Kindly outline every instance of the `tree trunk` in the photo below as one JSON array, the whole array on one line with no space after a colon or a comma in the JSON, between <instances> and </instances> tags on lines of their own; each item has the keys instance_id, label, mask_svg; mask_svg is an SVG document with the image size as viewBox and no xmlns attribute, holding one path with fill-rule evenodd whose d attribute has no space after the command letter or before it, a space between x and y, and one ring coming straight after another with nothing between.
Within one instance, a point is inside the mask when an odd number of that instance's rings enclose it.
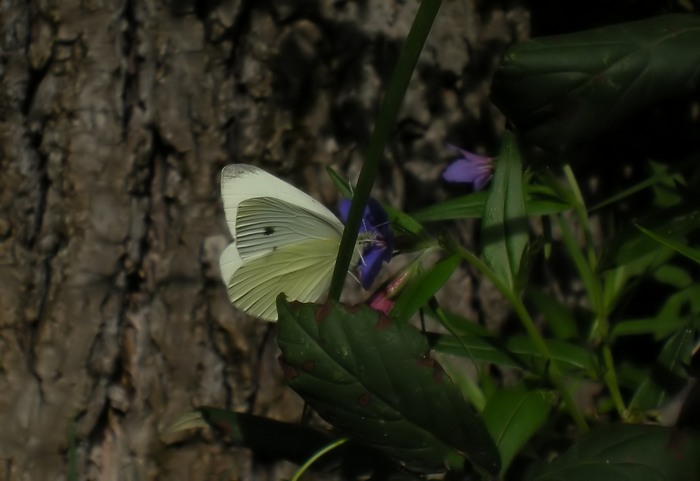
<instances>
[{"instance_id":1,"label":"tree trunk","mask_svg":"<svg viewBox=\"0 0 700 481\"><path fill-rule=\"evenodd\" d=\"M229 240L219 198L218 171L229 162L255 163L281 175L329 204L334 200L333 185L322 170L327 164L350 176L355 175L385 84L416 10L416 0L217 1L173 0L4 0L0 6L0 326L0 480L66 480L68 475L69 429L75 427L79 479L120 480L278 479L289 474L291 466L259 466L245 452L221 445L211 433L193 434L176 444L162 443L160 435L181 414L201 404L252 412L293 421L300 413L300 401L283 384L273 343L263 343L269 328L232 309L219 277L218 256ZM505 46L526 33L526 13L451 1L444 3L409 91L380 183L382 198L407 209L434 197L448 142L493 150L501 128L497 112L486 102L490 77Z\"/></svg>"}]
</instances>

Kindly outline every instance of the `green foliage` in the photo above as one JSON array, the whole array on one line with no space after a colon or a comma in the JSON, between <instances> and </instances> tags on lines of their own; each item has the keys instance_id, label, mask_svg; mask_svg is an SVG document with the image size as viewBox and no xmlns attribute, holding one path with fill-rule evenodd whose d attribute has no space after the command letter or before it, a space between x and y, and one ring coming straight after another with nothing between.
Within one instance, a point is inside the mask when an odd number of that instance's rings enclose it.
<instances>
[{"instance_id":1,"label":"green foliage","mask_svg":"<svg viewBox=\"0 0 700 481\"><path fill-rule=\"evenodd\" d=\"M597 479L609 481L623 481L632 479L640 481L672 480L677 481L691 481L700 479L700 463L697 456L700 451L700 434L692 432L681 432L658 426L632 425L616 425L603 428L590 433L549 465L540 468L525 479L529 481L565 480L572 481Z\"/></svg>"},{"instance_id":2,"label":"green foliage","mask_svg":"<svg viewBox=\"0 0 700 481\"><path fill-rule=\"evenodd\" d=\"M523 254L528 241L528 230L522 180L522 165L516 139L511 132L506 131L496 163L493 183L484 206L481 231L482 235L483 256L486 263L506 286L512 290L517 290L516 281L519 273Z\"/></svg>"},{"instance_id":3,"label":"green foliage","mask_svg":"<svg viewBox=\"0 0 700 481\"><path fill-rule=\"evenodd\" d=\"M700 68L700 16L670 15L576 33L528 40L510 48L493 81L493 100L507 116L512 131L505 130L490 185L485 191L462 195L408 214L387 205L388 216L402 252L420 252L401 273L376 291L388 316L364 306L343 307L333 300L324 305L292 304L278 298L280 359L289 384L335 431L325 433L205 407L188 427L217 426L237 443L273 457L284 457L300 463L345 435L352 441L319 458L319 465L356 454L363 462L341 471L348 480L368 472L376 479L426 479L422 474L449 471L453 479L492 479L492 475L515 480L638 479L700 480L700 436L685 424L677 428L655 425L670 402L688 390L700 324L699 246L700 212L698 154L682 161L631 158L632 177L607 168L602 175L585 161L603 132L609 134L633 117L667 99L698 91ZM336 173L330 174L343 195L354 196L353 211L367 198L407 83L440 2L424 0L387 93L359 184L354 189ZM460 267L469 269L496 290L511 310L503 330L441 307L440 290ZM470 252L455 238L446 221L478 219L477 253ZM337 298L346 271L356 225L347 224L331 299ZM685 416L697 416L697 403L688 402L682 407ZM433 357L433 350L449 365L450 378ZM554 160L532 144L560 154ZM589 433L589 423L601 425Z\"/></svg>"},{"instance_id":4,"label":"green foliage","mask_svg":"<svg viewBox=\"0 0 700 481\"><path fill-rule=\"evenodd\" d=\"M421 272L407 283L409 284L403 289L392 310L392 317L404 322L410 319L417 311L428 303L433 297L436 292L446 283L457 268L459 264L459 256L450 256L438 262L432 266L425 272Z\"/></svg>"},{"instance_id":5,"label":"green foliage","mask_svg":"<svg viewBox=\"0 0 700 481\"><path fill-rule=\"evenodd\" d=\"M500 390L491 397L483 413L484 419L492 435L496 441L500 452L504 471L518 452L525 444L544 424L550 411L552 397L550 393L536 390L529 390L519 386Z\"/></svg>"},{"instance_id":6,"label":"green foliage","mask_svg":"<svg viewBox=\"0 0 700 481\"><path fill-rule=\"evenodd\" d=\"M621 123L631 116L665 99L695 91L700 80L700 71L696 68L700 61L700 17L691 14L683 15L676 14L604 27L593 30L557 36L532 39L513 46L507 53L493 81L492 96L494 102L526 137L541 146L554 152L569 149Z\"/></svg>"},{"instance_id":7,"label":"green foliage","mask_svg":"<svg viewBox=\"0 0 700 481\"><path fill-rule=\"evenodd\" d=\"M498 452L481 419L470 407L438 363L430 355L427 340L414 327L390 319L367 307L347 309L331 301L325 306L289 304L281 298L277 305L280 313L278 343L282 352L281 361L289 384L316 412L347 435L385 453L407 467L419 471L439 471L445 468L446 458L455 454L465 455L488 472L497 472L500 467Z\"/></svg>"}]
</instances>

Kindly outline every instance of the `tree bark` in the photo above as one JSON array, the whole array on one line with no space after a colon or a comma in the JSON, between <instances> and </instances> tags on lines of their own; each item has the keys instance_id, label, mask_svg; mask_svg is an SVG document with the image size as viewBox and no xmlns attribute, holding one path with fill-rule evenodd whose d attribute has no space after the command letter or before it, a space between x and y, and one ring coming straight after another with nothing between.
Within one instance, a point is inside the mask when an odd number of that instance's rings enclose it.
<instances>
[{"instance_id":1,"label":"tree bark","mask_svg":"<svg viewBox=\"0 0 700 481\"><path fill-rule=\"evenodd\" d=\"M279 479L290 474L290 465L259 466L245 452L220 444L211 433L193 434L175 445L162 442L159 436L178 416L196 406L209 405L295 420L301 402L284 386L272 343L263 343L269 328L232 309L219 276L218 257L229 238L219 199L218 171L230 162L255 163L281 175L328 204L334 200L333 184L322 171L327 164L352 177L356 174L385 83L419 3L413 0L302 1L186 0L3 0L0 9L0 352L0 480L67 480L69 428L75 423L79 479L120 480ZM505 46L527 33L527 14L519 8L479 7L465 1L445 1L410 88L380 183L380 197L408 209L435 197L447 141L475 150L494 149L501 128L499 115L487 102L489 79Z\"/></svg>"}]
</instances>

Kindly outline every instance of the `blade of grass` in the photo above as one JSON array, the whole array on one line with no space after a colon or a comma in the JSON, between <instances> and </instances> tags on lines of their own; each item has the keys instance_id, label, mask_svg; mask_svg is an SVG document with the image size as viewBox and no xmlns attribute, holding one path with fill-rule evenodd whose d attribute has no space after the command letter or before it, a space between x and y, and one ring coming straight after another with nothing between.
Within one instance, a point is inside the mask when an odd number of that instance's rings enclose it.
<instances>
[{"instance_id":1,"label":"blade of grass","mask_svg":"<svg viewBox=\"0 0 700 481\"><path fill-rule=\"evenodd\" d=\"M637 224L636 227L646 235L660 244L670 248L682 255L690 259L699 264L700 264L700 250L694 249L683 244L671 238L649 230Z\"/></svg>"},{"instance_id":2,"label":"blade of grass","mask_svg":"<svg viewBox=\"0 0 700 481\"><path fill-rule=\"evenodd\" d=\"M338 301L351 260L363 213L383 155L384 149L394 126L404 95L420 54L443 0L423 0L421 3L408 35L404 43L381 106L354 194L351 207L343 234L328 297Z\"/></svg>"}]
</instances>

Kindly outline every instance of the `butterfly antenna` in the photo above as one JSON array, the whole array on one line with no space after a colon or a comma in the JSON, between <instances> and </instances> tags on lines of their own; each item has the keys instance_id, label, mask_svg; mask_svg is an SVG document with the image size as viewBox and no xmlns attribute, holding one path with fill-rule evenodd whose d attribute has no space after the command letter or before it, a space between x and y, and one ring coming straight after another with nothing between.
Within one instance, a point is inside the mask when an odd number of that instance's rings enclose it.
<instances>
[{"instance_id":1,"label":"butterfly antenna","mask_svg":"<svg viewBox=\"0 0 700 481\"><path fill-rule=\"evenodd\" d=\"M349 270L348 268L348 273L357 283L361 285L361 282L356 275L352 272L352 268L350 268ZM364 257L362 253L362 249L359 249L358 252L359 257L362 264L366 264L365 263ZM360 241L358 242L362 242L364 241Z\"/></svg>"},{"instance_id":2,"label":"butterfly antenna","mask_svg":"<svg viewBox=\"0 0 700 481\"><path fill-rule=\"evenodd\" d=\"M376 226L377 227L382 227L388 225L390 225L390 221L388 220L385 222L381 223Z\"/></svg>"}]
</instances>

